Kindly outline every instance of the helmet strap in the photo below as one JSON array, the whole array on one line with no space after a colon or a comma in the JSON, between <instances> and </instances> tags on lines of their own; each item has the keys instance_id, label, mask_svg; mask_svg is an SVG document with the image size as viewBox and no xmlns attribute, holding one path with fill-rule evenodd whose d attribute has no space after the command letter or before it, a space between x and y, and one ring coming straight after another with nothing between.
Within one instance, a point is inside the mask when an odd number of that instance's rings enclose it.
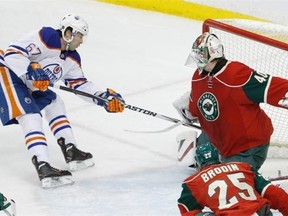
<instances>
[{"instance_id":1,"label":"helmet strap","mask_svg":"<svg viewBox=\"0 0 288 216\"><path fill-rule=\"evenodd\" d=\"M66 51L70 50L69 49L70 44L74 38L73 33L70 39L66 39L65 34L66 30L62 30L62 36L63 40L67 43L66 46Z\"/></svg>"}]
</instances>

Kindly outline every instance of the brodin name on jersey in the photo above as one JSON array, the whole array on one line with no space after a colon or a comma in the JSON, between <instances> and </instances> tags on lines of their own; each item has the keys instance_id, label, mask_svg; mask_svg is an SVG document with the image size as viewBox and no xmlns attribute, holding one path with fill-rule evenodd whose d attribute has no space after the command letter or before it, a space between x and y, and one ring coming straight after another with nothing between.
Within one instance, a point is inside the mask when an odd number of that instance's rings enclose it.
<instances>
[{"instance_id":1,"label":"brodin name on jersey","mask_svg":"<svg viewBox=\"0 0 288 216\"><path fill-rule=\"evenodd\" d=\"M200 174L202 179L205 183L209 181L211 179L222 173L232 172L234 171L238 171L240 170L237 164L231 163L233 164L228 164L220 166L218 166L214 168L212 166L206 171Z\"/></svg>"}]
</instances>

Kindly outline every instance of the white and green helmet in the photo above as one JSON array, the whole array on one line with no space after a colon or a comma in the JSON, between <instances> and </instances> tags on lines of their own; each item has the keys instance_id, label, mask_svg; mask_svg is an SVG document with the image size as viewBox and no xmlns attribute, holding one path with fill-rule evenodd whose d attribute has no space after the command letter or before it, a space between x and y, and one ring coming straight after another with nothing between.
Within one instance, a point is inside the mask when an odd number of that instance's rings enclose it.
<instances>
[{"instance_id":1,"label":"white and green helmet","mask_svg":"<svg viewBox=\"0 0 288 216\"><path fill-rule=\"evenodd\" d=\"M208 32L205 32L196 39L192 46L192 49L186 61L185 65L189 67L190 67L196 63L198 68L201 74L207 64L217 58L220 58L224 56L224 50L222 42L221 42L215 34L212 34Z\"/></svg>"}]
</instances>

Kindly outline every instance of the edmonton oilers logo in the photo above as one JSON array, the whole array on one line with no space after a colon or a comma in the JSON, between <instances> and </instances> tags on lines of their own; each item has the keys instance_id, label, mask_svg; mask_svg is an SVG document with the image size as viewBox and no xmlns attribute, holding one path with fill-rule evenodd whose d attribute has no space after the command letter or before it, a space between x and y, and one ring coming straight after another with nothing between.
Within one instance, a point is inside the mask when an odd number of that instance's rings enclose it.
<instances>
[{"instance_id":1,"label":"edmonton oilers logo","mask_svg":"<svg viewBox=\"0 0 288 216\"><path fill-rule=\"evenodd\" d=\"M62 76L63 72L63 68L57 63L51 63L53 64L49 64L44 67L43 68L43 69L45 72L49 77L51 82L55 82L59 80Z\"/></svg>"},{"instance_id":2,"label":"edmonton oilers logo","mask_svg":"<svg viewBox=\"0 0 288 216\"><path fill-rule=\"evenodd\" d=\"M198 107L200 111L204 118L208 121L212 121L216 120L219 116L219 109L218 102L216 98L212 93L207 93L202 94L199 99L198 102Z\"/></svg>"},{"instance_id":3,"label":"edmonton oilers logo","mask_svg":"<svg viewBox=\"0 0 288 216\"><path fill-rule=\"evenodd\" d=\"M62 72L62 70L61 66L57 66L55 67L53 72L55 73L53 74L58 74Z\"/></svg>"}]
</instances>

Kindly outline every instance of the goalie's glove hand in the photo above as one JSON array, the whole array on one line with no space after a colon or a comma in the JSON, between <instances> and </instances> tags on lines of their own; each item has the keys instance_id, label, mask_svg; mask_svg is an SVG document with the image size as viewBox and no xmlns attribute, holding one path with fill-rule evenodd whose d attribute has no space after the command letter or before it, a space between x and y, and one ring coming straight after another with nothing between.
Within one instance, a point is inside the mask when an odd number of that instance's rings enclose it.
<instances>
[{"instance_id":1,"label":"goalie's glove hand","mask_svg":"<svg viewBox=\"0 0 288 216\"><path fill-rule=\"evenodd\" d=\"M173 103L174 108L175 108L181 117L184 121L185 122L189 124L190 123L194 123L192 122L198 121L198 118L191 115L189 108L189 102L190 92L186 92L186 93L176 100Z\"/></svg>"},{"instance_id":2,"label":"goalie's glove hand","mask_svg":"<svg viewBox=\"0 0 288 216\"><path fill-rule=\"evenodd\" d=\"M49 85L50 81L49 77L48 76L41 67L39 63L35 62L31 62L27 69L26 78L29 80L33 80L33 84L32 82L33 87L34 87L40 90L41 91L46 91Z\"/></svg>"},{"instance_id":3,"label":"goalie's glove hand","mask_svg":"<svg viewBox=\"0 0 288 216\"><path fill-rule=\"evenodd\" d=\"M121 95L113 90L108 88L105 92L98 92L94 95L96 95L104 99L105 100L95 100L96 104L102 106L107 110L105 111L114 113L121 112L125 109L124 108L125 102Z\"/></svg>"}]
</instances>

